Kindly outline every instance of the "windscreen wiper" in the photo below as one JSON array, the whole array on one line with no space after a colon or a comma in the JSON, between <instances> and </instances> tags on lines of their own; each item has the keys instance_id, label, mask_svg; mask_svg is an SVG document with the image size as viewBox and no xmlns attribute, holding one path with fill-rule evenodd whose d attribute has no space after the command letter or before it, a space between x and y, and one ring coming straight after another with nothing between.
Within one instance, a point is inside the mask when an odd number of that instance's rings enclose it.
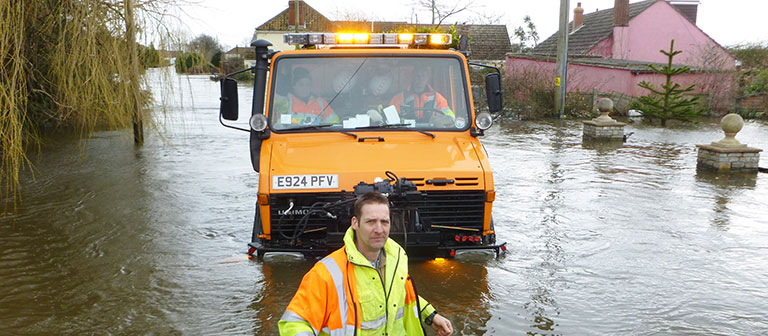
<instances>
[{"instance_id":1,"label":"windscreen wiper","mask_svg":"<svg viewBox=\"0 0 768 336\"><path fill-rule=\"evenodd\" d=\"M411 126L411 124L405 123L397 123L395 124L388 124L378 125L362 126L354 128L356 129L368 129L389 128L406 128L407 126ZM435 138L434 134L426 131L415 129L411 129L413 130L431 137Z\"/></svg>"},{"instance_id":2,"label":"windscreen wiper","mask_svg":"<svg viewBox=\"0 0 768 336\"><path fill-rule=\"evenodd\" d=\"M311 125L301 126L283 129L282 131L292 131L301 130L318 129L325 128L333 126L337 126L339 125L329 124L320 124L318 125ZM344 131L340 131L340 133L350 136L351 136L356 139L359 137L356 134Z\"/></svg>"},{"instance_id":3,"label":"windscreen wiper","mask_svg":"<svg viewBox=\"0 0 768 336\"><path fill-rule=\"evenodd\" d=\"M290 131L301 130L320 129L330 127L335 125L333 124L319 124L317 125L310 125L294 127L282 129L279 131Z\"/></svg>"}]
</instances>

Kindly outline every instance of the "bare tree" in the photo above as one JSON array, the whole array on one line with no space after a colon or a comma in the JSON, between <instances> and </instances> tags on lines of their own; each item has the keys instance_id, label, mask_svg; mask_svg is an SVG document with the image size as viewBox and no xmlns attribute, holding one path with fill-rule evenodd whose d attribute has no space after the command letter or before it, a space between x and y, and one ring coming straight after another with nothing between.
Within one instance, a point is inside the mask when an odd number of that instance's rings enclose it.
<instances>
[{"instance_id":1,"label":"bare tree","mask_svg":"<svg viewBox=\"0 0 768 336\"><path fill-rule=\"evenodd\" d=\"M474 0L459 0L452 5L438 3L438 0L416 0L415 5L422 8L425 8L431 12L432 16L431 24L438 28L447 18L462 12L470 8L473 4Z\"/></svg>"},{"instance_id":2,"label":"bare tree","mask_svg":"<svg viewBox=\"0 0 768 336\"><path fill-rule=\"evenodd\" d=\"M218 39L209 35L205 34L201 34L189 42L188 46L190 50L201 54L206 62L210 61L212 56L217 52L221 52L223 48L218 41Z\"/></svg>"}]
</instances>

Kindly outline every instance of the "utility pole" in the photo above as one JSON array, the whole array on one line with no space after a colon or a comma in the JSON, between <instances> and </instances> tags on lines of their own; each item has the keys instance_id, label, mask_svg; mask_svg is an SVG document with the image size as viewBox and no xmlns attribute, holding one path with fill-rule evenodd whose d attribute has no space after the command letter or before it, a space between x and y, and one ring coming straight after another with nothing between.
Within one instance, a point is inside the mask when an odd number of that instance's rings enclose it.
<instances>
[{"instance_id":1,"label":"utility pole","mask_svg":"<svg viewBox=\"0 0 768 336\"><path fill-rule=\"evenodd\" d=\"M295 32L298 33L299 31L299 20L300 16L299 11L300 10L299 7L300 3L299 0L295 0L295 23ZM298 45L297 48L298 50Z\"/></svg>"},{"instance_id":2,"label":"utility pole","mask_svg":"<svg viewBox=\"0 0 768 336\"><path fill-rule=\"evenodd\" d=\"M568 56L567 52L568 40L568 24L569 0L560 0L560 15L558 36L556 74L555 83L555 108L558 110L559 116L562 120L564 114L564 110L566 93L567 62Z\"/></svg>"}]
</instances>

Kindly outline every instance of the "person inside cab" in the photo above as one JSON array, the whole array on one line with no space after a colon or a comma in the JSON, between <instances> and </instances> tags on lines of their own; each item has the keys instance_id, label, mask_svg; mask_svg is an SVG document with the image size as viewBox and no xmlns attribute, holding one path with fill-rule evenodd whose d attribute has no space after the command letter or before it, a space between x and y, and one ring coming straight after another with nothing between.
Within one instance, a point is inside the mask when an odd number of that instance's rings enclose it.
<instances>
[{"instance_id":1,"label":"person inside cab","mask_svg":"<svg viewBox=\"0 0 768 336\"><path fill-rule=\"evenodd\" d=\"M435 91L429 84L431 76L429 66L416 66L414 69L410 86L407 90L396 95L390 100L390 105L394 105L397 109L401 119L406 120L415 120L417 124L422 123L428 123L436 127L450 127L454 125L455 115L448 105L447 101L440 93Z\"/></svg>"},{"instance_id":2,"label":"person inside cab","mask_svg":"<svg viewBox=\"0 0 768 336\"><path fill-rule=\"evenodd\" d=\"M293 71L290 92L284 96L277 96L275 100L273 110L278 116L277 123L284 126L291 125L307 125L332 124L340 122L338 117L324 99L312 95L312 79L309 71L302 67L296 67Z\"/></svg>"},{"instance_id":3,"label":"person inside cab","mask_svg":"<svg viewBox=\"0 0 768 336\"><path fill-rule=\"evenodd\" d=\"M408 258L401 246L388 237L390 228L389 200L378 192L368 192L359 197L354 204L354 215L344 237L344 246L317 262L304 277L295 295L278 323L280 335L425 335L422 322L432 327L441 336L451 335L454 331L451 322L436 312L434 307L417 295L412 281L408 274Z\"/></svg>"}]
</instances>

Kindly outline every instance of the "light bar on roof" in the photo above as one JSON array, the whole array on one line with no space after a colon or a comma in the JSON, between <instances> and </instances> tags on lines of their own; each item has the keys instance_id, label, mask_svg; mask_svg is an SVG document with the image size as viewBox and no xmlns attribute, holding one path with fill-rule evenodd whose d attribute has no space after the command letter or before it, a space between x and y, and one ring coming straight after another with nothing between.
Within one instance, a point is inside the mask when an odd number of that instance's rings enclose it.
<instances>
[{"instance_id":1,"label":"light bar on roof","mask_svg":"<svg viewBox=\"0 0 768 336\"><path fill-rule=\"evenodd\" d=\"M336 44L337 38L337 34L333 33L325 33L324 36L324 43L327 44Z\"/></svg>"},{"instance_id":2,"label":"light bar on roof","mask_svg":"<svg viewBox=\"0 0 768 336\"><path fill-rule=\"evenodd\" d=\"M429 34L414 34L414 38L413 43L416 45L426 45L429 39Z\"/></svg>"},{"instance_id":3,"label":"light bar on roof","mask_svg":"<svg viewBox=\"0 0 768 336\"><path fill-rule=\"evenodd\" d=\"M434 46L443 45L449 45L452 41L452 37L450 34L428 33L421 33L417 34L407 33L346 33L290 33L284 35L284 43L291 45L325 45L348 44L370 44L374 45L389 44L412 45L423 46L430 45Z\"/></svg>"},{"instance_id":4,"label":"light bar on roof","mask_svg":"<svg viewBox=\"0 0 768 336\"><path fill-rule=\"evenodd\" d=\"M383 34L383 39L384 39L383 43L386 44L397 44L398 40L397 34Z\"/></svg>"},{"instance_id":5,"label":"light bar on roof","mask_svg":"<svg viewBox=\"0 0 768 336\"><path fill-rule=\"evenodd\" d=\"M365 33L357 33L353 34L354 38L354 43L365 44L363 43L368 43L369 39L369 34Z\"/></svg>"},{"instance_id":6,"label":"light bar on roof","mask_svg":"<svg viewBox=\"0 0 768 336\"><path fill-rule=\"evenodd\" d=\"M284 43L291 45L295 45L308 44L308 34L285 34L284 37Z\"/></svg>"},{"instance_id":7,"label":"light bar on roof","mask_svg":"<svg viewBox=\"0 0 768 336\"><path fill-rule=\"evenodd\" d=\"M402 34L398 34L398 39L400 43L402 43L409 44L413 42L413 38L414 38L413 34L409 33L400 33Z\"/></svg>"},{"instance_id":8,"label":"light bar on roof","mask_svg":"<svg viewBox=\"0 0 768 336\"><path fill-rule=\"evenodd\" d=\"M311 33L309 34L308 35L308 44L312 45L317 44L322 44L323 42L323 34L315 33Z\"/></svg>"},{"instance_id":9,"label":"light bar on roof","mask_svg":"<svg viewBox=\"0 0 768 336\"><path fill-rule=\"evenodd\" d=\"M337 36L337 41L335 42L342 44L349 44L354 43L354 34L350 33L338 33Z\"/></svg>"},{"instance_id":10,"label":"light bar on roof","mask_svg":"<svg viewBox=\"0 0 768 336\"><path fill-rule=\"evenodd\" d=\"M452 40L452 36L449 34L430 34L430 44L439 45L446 45L450 44Z\"/></svg>"},{"instance_id":11,"label":"light bar on roof","mask_svg":"<svg viewBox=\"0 0 768 336\"><path fill-rule=\"evenodd\" d=\"M372 33L369 37L369 43L372 44L382 44L384 43L383 34L376 33Z\"/></svg>"}]
</instances>

